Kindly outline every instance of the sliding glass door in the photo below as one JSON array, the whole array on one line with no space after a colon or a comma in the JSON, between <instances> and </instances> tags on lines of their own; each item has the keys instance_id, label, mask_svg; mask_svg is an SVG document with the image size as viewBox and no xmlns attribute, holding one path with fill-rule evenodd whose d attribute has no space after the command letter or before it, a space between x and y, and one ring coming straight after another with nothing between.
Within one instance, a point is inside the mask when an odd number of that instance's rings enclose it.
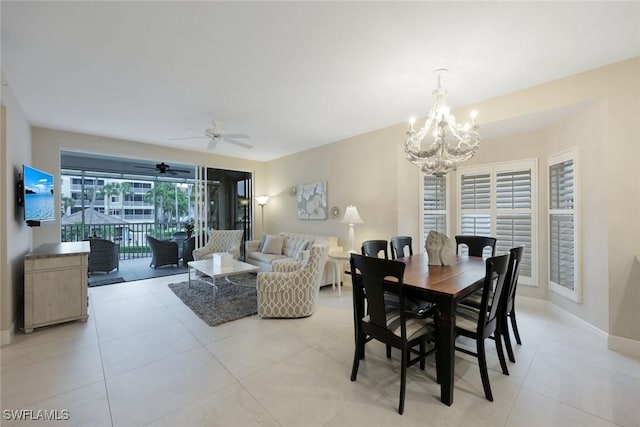
<instances>
[{"instance_id":1,"label":"sliding glass door","mask_svg":"<svg viewBox=\"0 0 640 427\"><path fill-rule=\"evenodd\" d=\"M227 229L244 230L243 243L241 247L241 258L244 254L244 243L252 234L252 174L248 172L237 171L204 167L198 167L196 171L196 195L195 199L196 235L199 241L195 244L198 248L204 244L205 237L202 231L214 229L219 230Z\"/></svg>"}]
</instances>

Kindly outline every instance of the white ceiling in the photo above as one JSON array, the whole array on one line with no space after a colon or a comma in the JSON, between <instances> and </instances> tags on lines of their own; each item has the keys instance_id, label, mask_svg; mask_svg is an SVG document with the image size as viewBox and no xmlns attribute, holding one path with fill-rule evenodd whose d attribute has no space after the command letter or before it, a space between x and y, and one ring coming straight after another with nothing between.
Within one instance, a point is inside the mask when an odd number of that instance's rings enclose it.
<instances>
[{"instance_id":1,"label":"white ceiling","mask_svg":"<svg viewBox=\"0 0 640 427\"><path fill-rule=\"evenodd\" d=\"M423 116L430 110L435 68L447 67L450 71L442 83L450 92L449 105L460 106L640 55L640 3L512 2L318 2L21 2L1 1L2 34L1 67L5 77L32 125L205 151L207 140L169 141L173 137L199 136L215 117L227 132L249 134L254 148L249 150L221 142L215 153L257 160L268 160L405 121L410 115Z\"/></svg>"}]
</instances>

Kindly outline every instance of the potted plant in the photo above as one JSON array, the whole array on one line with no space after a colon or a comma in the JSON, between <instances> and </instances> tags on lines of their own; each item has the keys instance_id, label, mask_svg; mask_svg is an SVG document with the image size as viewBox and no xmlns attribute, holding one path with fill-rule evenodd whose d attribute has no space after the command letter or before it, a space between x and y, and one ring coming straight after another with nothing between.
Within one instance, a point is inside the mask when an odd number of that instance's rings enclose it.
<instances>
[{"instance_id":1,"label":"potted plant","mask_svg":"<svg viewBox=\"0 0 640 427\"><path fill-rule=\"evenodd\" d=\"M186 224L185 222L184 228L187 234L187 238L189 238L192 236L194 229L194 224L191 222L187 222Z\"/></svg>"}]
</instances>

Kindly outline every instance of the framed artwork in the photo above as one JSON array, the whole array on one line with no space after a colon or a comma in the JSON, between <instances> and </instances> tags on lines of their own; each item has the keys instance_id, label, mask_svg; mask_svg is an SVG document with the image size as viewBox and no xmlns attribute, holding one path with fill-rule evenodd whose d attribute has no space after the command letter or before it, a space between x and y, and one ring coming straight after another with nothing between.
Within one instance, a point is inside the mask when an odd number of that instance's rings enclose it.
<instances>
[{"instance_id":1,"label":"framed artwork","mask_svg":"<svg viewBox=\"0 0 640 427\"><path fill-rule=\"evenodd\" d=\"M322 220L327 219L327 181L318 182L298 184L296 193L298 218L308 220Z\"/></svg>"}]
</instances>

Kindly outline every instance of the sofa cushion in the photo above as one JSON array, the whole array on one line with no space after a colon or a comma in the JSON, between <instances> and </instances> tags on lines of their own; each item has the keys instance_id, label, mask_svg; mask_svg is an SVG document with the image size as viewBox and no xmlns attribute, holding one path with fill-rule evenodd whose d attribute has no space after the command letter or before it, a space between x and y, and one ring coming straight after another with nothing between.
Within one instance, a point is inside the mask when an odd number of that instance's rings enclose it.
<instances>
[{"instance_id":1,"label":"sofa cushion","mask_svg":"<svg viewBox=\"0 0 640 427\"><path fill-rule=\"evenodd\" d=\"M308 240L289 237L286 237L283 247L283 254L295 259L298 253L303 250L303 246L307 244Z\"/></svg>"},{"instance_id":2,"label":"sofa cushion","mask_svg":"<svg viewBox=\"0 0 640 427\"><path fill-rule=\"evenodd\" d=\"M283 251L285 251L288 243L288 240L292 239L297 241L301 241L310 240L311 244L309 247L314 244L319 244L325 242L329 244L330 248L338 246L338 241L337 237L333 236L328 236L308 234L303 233L285 232L280 232L279 235L287 238L285 241L285 246L282 253L287 253Z\"/></svg>"},{"instance_id":3,"label":"sofa cushion","mask_svg":"<svg viewBox=\"0 0 640 427\"><path fill-rule=\"evenodd\" d=\"M259 252L253 252L249 254L248 258L250 258L256 261L264 263L271 264L274 260L288 258L286 259L291 259L281 254L270 254Z\"/></svg>"},{"instance_id":4,"label":"sofa cushion","mask_svg":"<svg viewBox=\"0 0 640 427\"><path fill-rule=\"evenodd\" d=\"M267 235L265 241L264 245L261 252L264 254L271 254L282 255L283 251L284 237L281 236Z\"/></svg>"}]
</instances>

